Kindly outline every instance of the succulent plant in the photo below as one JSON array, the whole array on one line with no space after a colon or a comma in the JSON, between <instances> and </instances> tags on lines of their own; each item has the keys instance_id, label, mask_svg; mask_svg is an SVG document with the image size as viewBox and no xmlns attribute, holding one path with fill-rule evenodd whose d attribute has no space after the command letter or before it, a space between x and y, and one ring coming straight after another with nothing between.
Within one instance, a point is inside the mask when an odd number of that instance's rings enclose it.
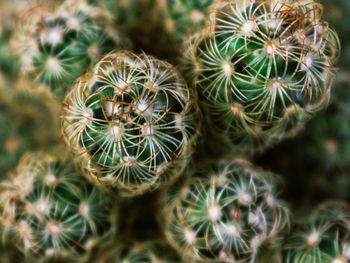
<instances>
[{"instance_id":1,"label":"succulent plant","mask_svg":"<svg viewBox=\"0 0 350 263\"><path fill-rule=\"evenodd\" d=\"M3 240L16 244L19 249L24 252L27 259L34 258L38 261L53 258L66 257L74 261L83 259L95 245L109 238L113 232L115 224L114 220L115 214L110 196L97 187L91 184L75 170L73 165L61 157L46 153L29 153L22 158L17 169L9 179L0 184L0 196L1 204L0 221L2 228Z\"/></svg>"},{"instance_id":2,"label":"succulent plant","mask_svg":"<svg viewBox=\"0 0 350 263\"><path fill-rule=\"evenodd\" d=\"M240 146L235 149L242 151L258 151L286 137L291 136L299 131L307 119L327 103L335 73L334 65L338 56L339 46L337 35L322 18L320 5L311 1L271 0L260 0L256 1L240 0L217 5L211 22L207 28L197 33L189 39L185 56L184 69L191 72L191 78L201 98L203 107L210 119L210 126L217 133L223 134Z\"/></svg>"},{"instance_id":3,"label":"succulent plant","mask_svg":"<svg viewBox=\"0 0 350 263\"><path fill-rule=\"evenodd\" d=\"M183 257L184 262L254 262L261 253L260 249L273 243L278 240L279 236L289 225L289 211L284 202L277 197L277 177L270 173L254 168L249 162L237 159L231 162L224 161L209 168L205 167L194 173L193 177L179 189L176 194L166 206L165 213L165 231L169 244L173 245Z\"/></svg>"},{"instance_id":4,"label":"succulent plant","mask_svg":"<svg viewBox=\"0 0 350 263\"><path fill-rule=\"evenodd\" d=\"M286 250L283 262L288 263L345 263L350 261L350 233L349 229L350 211L348 206L341 202L327 202L320 205L320 207L306 220L301 221L299 225L294 230L288 242L285 246Z\"/></svg>"},{"instance_id":5,"label":"succulent plant","mask_svg":"<svg viewBox=\"0 0 350 263\"><path fill-rule=\"evenodd\" d=\"M129 52L116 52L105 56L95 67L93 71L80 78L72 89L67 95L64 102L63 121L63 134L68 145L79 159L80 166L86 168L87 173L100 182L119 189L126 194L135 195L151 190L163 183L172 181L180 175L194 149L194 144L197 137L197 110L194 98L181 77L170 64L156 59L143 54L139 56Z\"/></svg>"},{"instance_id":6,"label":"succulent plant","mask_svg":"<svg viewBox=\"0 0 350 263\"><path fill-rule=\"evenodd\" d=\"M74 0L67 0L61 4L53 3L48 3L30 4L19 13L18 25L15 29L11 44L12 49L17 51L20 57L21 72L25 75L32 77L47 85L54 91L61 96L77 77L81 75L88 67L96 62L105 54L116 48L121 48L125 46L119 35L110 33L109 28L108 13L101 9L87 5L84 0L72 1Z\"/></svg>"}]
</instances>

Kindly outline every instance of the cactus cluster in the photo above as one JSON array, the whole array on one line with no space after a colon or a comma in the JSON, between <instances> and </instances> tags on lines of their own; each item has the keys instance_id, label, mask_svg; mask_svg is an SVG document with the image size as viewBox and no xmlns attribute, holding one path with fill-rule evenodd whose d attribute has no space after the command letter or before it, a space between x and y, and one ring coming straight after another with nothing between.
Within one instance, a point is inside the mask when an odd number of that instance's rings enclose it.
<instances>
[{"instance_id":1,"label":"cactus cluster","mask_svg":"<svg viewBox=\"0 0 350 263\"><path fill-rule=\"evenodd\" d=\"M3 240L12 240L28 258L47 259L47 257L67 257L75 260L82 252L91 250L97 244L109 236L115 226L114 218L113 203L107 194L97 187L91 184L83 177L77 173L72 165L61 157L46 153L29 153L22 158L17 169L8 180L3 181L0 186L1 191L0 198L1 202L0 213L0 221L2 228Z\"/></svg>"},{"instance_id":2,"label":"cactus cluster","mask_svg":"<svg viewBox=\"0 0 350 263\"><path fill-rule=\"evenodd\" d=\"M80 78L68 93L64 102L63 125L63 133L68 145L78 157L80 165L85 168L87 173L102 183L119 188L127 194L135 195L156 188L159 184L174 181L181 173L194 149L194 145L196 140L197 110L194 97L185 82L170 64L145 55L136 55L130 52L115 52L107 55L95 66L93 70Z\"/></svg>"},{"instance_id":3,"label":"cactus cluster","mask_svg":"<svg viewBox=\"0 0 350 263\"><path fill-rule=\"evenodd\" d=\"M231 162L223 162L216 167L206 168L196 174L180 189L167 206L166 213L166 234L170 244L174 246L187 262L255 262L260 252L260 248L269 243L272 244L289 225L289 211L285 203L278 198L276 180L275 175L255 168L250 163L240 160L235 160Z\"/></svg>"},{"instance_id":4,"label":"cactus cluster","mask_svg":"<svg viewBox=\"0 0 350 263\"><path fill-rule=\"evenodd\" d=\"M53 3L35 3L29 6L19 14L18 24L11 42L12 49L17 51L20 57L21 72L47 85L61 96L72 83L78 77L91 65L95 63L100 59L102 55L116 48L120 48L124 47L124 43L118 34L113 34L108 28L108 12L98 8L87 5L84 0L72 1L66 1L60 5L57 2Z\"/></svg>"},{"instance_id":5,"label":"cactus cluster","mask_svg":"<svg viewBox=\"0 0 350 263\"><path fill-rule=\"evenodd\" d=\"M326 6L313 0L13 0L0 3L0 263L11 263L181 263L350 263L350 215L349 200L350 148L349 65L346 9L350 7L345 0L321 0ZM336 76L341 43L345 51L340 59L340 75ZM309 208L321 204L313 213ZM340 32L340 40L333 26Z\"/></svg>"},{"instance_id":6,"label":"cactus cluster","mask_svg":"<svg viewBox=\"0 0 350 263\"><path fill-rule=\"evenodd\" d=\"M187 67L192 74L193 83L202 99L206 111L210 117L212 128L226 135L243 149L248 144L248 151L256 151L299 131L306 119L325 105L329 97L331 84L335 74L335 64L339 49L339 42L336 34L321 17L321 10L318 4L311 1L304 2L264 0L256 1L240 0L218 5L211 23L207 28L191 37L188 41L188 49L186 53Z\"/></svg>"}]
</instances>

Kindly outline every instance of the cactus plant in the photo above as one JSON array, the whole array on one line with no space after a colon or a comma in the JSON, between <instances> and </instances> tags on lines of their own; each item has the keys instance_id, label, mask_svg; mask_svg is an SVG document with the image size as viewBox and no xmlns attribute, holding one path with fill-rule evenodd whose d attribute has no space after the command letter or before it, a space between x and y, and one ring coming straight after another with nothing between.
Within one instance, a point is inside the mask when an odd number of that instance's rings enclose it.
<instances>
[{"instance_id":1,"label":"cactus plant","mask_svg":"<svg viewBox=\"0 0 350 263\"><path fill-rule=\"evenodd\" d=\"M184 262L256 262L258 256L261 252L261 248L274 243L289 224L289 211L284 202L277 198L276 175L254 168L249 162L242 160L235 160L231 162L224 161L210 168L204 167L202 171L195 172L194 176L182 187L177 191L177 195L170 200L165 211L165 230L169 243L174 246L183 258Z\"/></svg>"},{"instance_id":2,"label":"cactus plant","mask_svg":"<svg viewBox=\"0 0 350 263\"><path fill-rule=\"evenodd\" d=\"M56 3L48 3L30 4L19 13L18 25L15 29L13 37L11 41L11 46L20 56L21 72L25 75L32 77L47 85L61 97L69 85L91 65L100 59L105 53L109 52L115 48L121 48L125 46L119 35L113 34L108 30L108 13L101 9L87 5L84 0L72 1L74 0L67 0L60 5Z\"/></svg>"},{"instance_id":3,"label":"cactus plant","mask_svg":"<svg viewBox=\"0 0 350 263\"><path fill-rule=\"evenodd\" d=\"M64 102L63 123L63 134L68 146L72 149L79 160L81 167L85 167L87 173L100 182L117 188L126 194L136 195L153 189L162 183L174 180L181 172L193 150L197 135L196 131L197 119L195 100L184 81L170 64L145 55L139 56L129 52L116 52L106 56L95 66L94 70L81 78L67 95Z\"/></svg>"},{"instance_id":4,"label":"cactus plant","mask_svg":"<svg viewBox=\"0 0 350 263\"><path fill-rule=\"evenodd\" d=\"M329 98L330 88L335 75L335 63L338 56L339 46L337 35L322 18L320 5L311 1L271 0L260 0L256 1L240 0L217 5L208 28L198 32L188 40L187 49L185 56L184 69L190 70L193 83L201 97L204 109L210 117L210 127L228 137L236 144L241 146L235 148L244 151L258 151L286 137L291 136L298 132L309 117L325 105Z\"/></svg>"},{"instance_id":5,"label":"cactus plant","mask_svg":"<svg viewBox=\"0 0 350 263\"><path fill-rule=\"evenodd\" d=\"M94 246L111 235L115 227L113 205L108 194L90 183L75 171L74 166L62 157L58 157L53 154L43 153L29 153L22 158L17 169L9 179L1 183L0 188L1 209L0 216L0 221L3 231L3 240L16 244L20 250L24 252L27 259L34 257L38 260L47 260L51 258L66 257L72 260L82 260Z\"/></svg>"},{"instance_id":6,"label":"cactus plant","mask_svg":"<svg viewBox=\"0 0 350 263\"><path fill-rule=\"evenodd\" d=\"M320 205L320 206L308 220L303 220L293 232L287 244L285 245L286 249L285 257L283 262L288 263L345 263L350 261L350 235L349 226L350 212L349 208L346 204L339 202L327 202Z\"/></svg>"}]
</instances>

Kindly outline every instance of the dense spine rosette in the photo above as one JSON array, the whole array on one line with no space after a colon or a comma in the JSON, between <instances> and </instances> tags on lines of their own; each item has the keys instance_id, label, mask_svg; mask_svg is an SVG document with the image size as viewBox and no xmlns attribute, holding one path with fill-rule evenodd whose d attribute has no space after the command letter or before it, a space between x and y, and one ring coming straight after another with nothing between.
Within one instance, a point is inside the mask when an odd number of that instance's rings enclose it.
<instances>
[{"instance_id":1,"label":"dense spine rosette","mask_svg":"<svg viewBox=\"0 0 350 263\"><path fill-rule=\"evenodd\" d=\"M224 162L215 167L198 172L194 176L178 193L169 204L165 214L166 220L166 235L170 244L174 246L183 257L184 262L255 262L261 252L261 248L272 245L282 231L289 225L289 212L284 203L278 199L276 191L276 181L277 177L269 173L256 169L250 163L238 160L229 163Z\"/></svg>"},{"instance_id":2,"label":"dense spine rosette","mask_svg":"<svg viewBox=\"0 0 350 263\"><path fill-rule=\"evenodd\" d=\"M350 261L350 228L349 224L350 220L350 212L349 207L345 204L341 203L330 202L321 205L308 220L301 221L293 232L287 244L285 245L286 251L283 262L286 263L346 263Z\"/></svg>"},{"instance_id":3,"label":"dense spine rosette","mask_svg":"<svg viewBox=\"0 0 350 263\"><path fill-rule=\"evenodd\" d=\"M285 137L295 134L309 117L325 105L329 97L330 89L334 76L334 64L338 55L339 46L336 34L321 17L321 7L312 1L270 0L239 0L218 5L208 28L194 35L189 41L186 57L192 74L193 82L202 99L204 107L210 117L212 127L231 138L234 143L241 144L240 150L245 150L244 146L248 145L251 150L259 150Z\"/></svg>"},{"instance_id":4,"label":"dense spine rosette","mask_svg":"<svg viewBox=\"0 0 350 263\"><path fill-rule=\"evenodd\" d=\"M41 153L32 153L23 157L17 169L9 180L2 182L0 186L1 192L0 196L1 204L0 222L2 227L3 240L16 244L24 253L28 259L33 257L39 260L54 257L67 257L73 260L82 259L97 244L111 235L114 228L114 217L113 206L108 195L95 186L91 184L82 176L77 173L72 165L64 160L53 155Z\"/></svg>"},{"instance_id":5,"label":"dense spine rosette","mask_svg":"<svg viewBox=\"0 0 350 263\"><path fill-rule=\"evenodd\" d=\"M116 187L131 195L135 195L153 189L163 182L171 181L180 175L193 151L193 147L196 140L197 110L193 96L183 80L170 64L145 55L138 56L132 53L115 52L106 56L95 66L94 70L81 78L67 95L64 102L63 123L63 134L69 146L74 152L79 162L93 178L97 178L99 182Z\"/></svg>"},{"instance_id":6,"label":"dense spine rosette","mask_svg":"<svg viewBox=\"0 0 350 263\"><path fill-rule=\"evenodd\" d=\"M61 95L71 83L89 67L89 65L93 65L100 57L114 49L119 48L124 46L118 35L110 33L109 26L108 13L104 10L89 6L82 0L66 0L63 4L59 5L55 4L43 3L35 5L31 4L19 14L18 24L15 29L13 38L11 41L11 46L20 56L21 70L23 74L32 76L41 82L49 85L52 90L56 90Z\"/></svg>"}]
</instances>

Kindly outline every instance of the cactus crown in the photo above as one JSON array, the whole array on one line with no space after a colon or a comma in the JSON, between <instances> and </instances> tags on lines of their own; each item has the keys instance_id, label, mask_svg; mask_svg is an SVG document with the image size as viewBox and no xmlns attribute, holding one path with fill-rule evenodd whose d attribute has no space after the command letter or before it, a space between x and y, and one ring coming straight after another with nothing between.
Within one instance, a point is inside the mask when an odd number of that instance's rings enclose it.
<instances>
[{"instance_id":1,"label":"cactus crown","mask_svg":"<svg viewBox=\"0 0 350 263\"><path fill-rule=\"evenodd\" d=\"M300 1L278 0L259 1L240 0L224 4L218 4L209 28L198 33L189 40L189 45L186 56L190 61L187 65L191 66L192 78L213 122L213 126L231 137L233 141L239 143L247 137L254 139L254 137L264 138L260 143L268 144L295 133L307 117L327 102L329 91L334 75L334 64L338 55L339 45L336 33L328 27L327 23L322 20L320 6L312 1Z\"/></svg>"},{"instance_id":2,"label":"cactus crown","mask_svg":"<svg viewBox=\"0 0 350 263\"><path fill-rule=\"evenodd\" d=\"M51 6L43 4L39 6L35 6L29 5L28 8L22 11L12 42L13 49L19 52L23 73L32 75L41 82L48 84L52 90L58 90L58 94L62 94L65 90L80 74L84 72L89 65L93 65L102 55L112 50L116 47L123 47L124 45L118 38L118 36L111 35L106 29L108 26L108 19L101 19L101 17L108 17L105 11L86 5L82 0L74 1L67 1L59 6L55 5Z\"/></svg>"},{"instance_id":3,"label":"cactus crown","mask_svg":"<svg viewBox=\"0 0 350 263\"><path fill-rule=\"evenodd\" d=\"M102 182L136 194L155 187L162 181L166 181L179 175L193 149L193 144L195 140L196 110L193 98L183 79L179 75L169 64L145 55L138 56L132 53L116 53L105 56L95 67L93 72L84 76L66 96L63 120L64 135L68 143L76 152L82 156L81 161L89 163L88 172Z\"/></svg>"},{"instance_id":4,"label":"cactus crown","mask_svg":"<svg viewBox=\"0 0 350 263\"><path fill-rule=\"evenodd\" d=\"M273 239L289 224L289 213L284 203L277 198L276 193L275 177L268 173L254 169L250 164L245 161L237 160L231 163L224 162L212 169L207 169L197 175L179 191L178 196L171 201L169 206L171 210L166 216L167 220L167 235L170 244L174 244L183 257L206 262L240 262L244 260L253 259L258 255L260 246ZM206 179L203 174L211 176Z\"/></svg>"},{"instance_id":5,"label":"cactus crown","mask_svg":"<svg viewBox=\"0 0 350 263\"><path fill-rule=\"evenodd\" d=\"M337 202L329 202L321 205L309 219L305 225L305 221L298 225L285 247L287 248L284 257L284 262L289 263L316 263L320 262L341 263L347 263L350 259L350 249L349 220L350 218L349 207L345 204Z\"/></svg>"},{"instance_id":6,"label":"cactus crown","mask_svg":"<svg viewBox=\"0 0 350 263\"><path fill-rule=\"evenodd\" d=\"M113 230L110 198L98 188L89 183L75 172L73 166L50 154L38 153L32 153L24 156L12 177L1 184L1 208L0 219L3 229L3 239L12 241L17 244L18 248L24 252L27 257L35 256L40 258L51 257L72 256L73 258L90 250L94 244L106 236Z\"/></svg>"}]
</instances>

